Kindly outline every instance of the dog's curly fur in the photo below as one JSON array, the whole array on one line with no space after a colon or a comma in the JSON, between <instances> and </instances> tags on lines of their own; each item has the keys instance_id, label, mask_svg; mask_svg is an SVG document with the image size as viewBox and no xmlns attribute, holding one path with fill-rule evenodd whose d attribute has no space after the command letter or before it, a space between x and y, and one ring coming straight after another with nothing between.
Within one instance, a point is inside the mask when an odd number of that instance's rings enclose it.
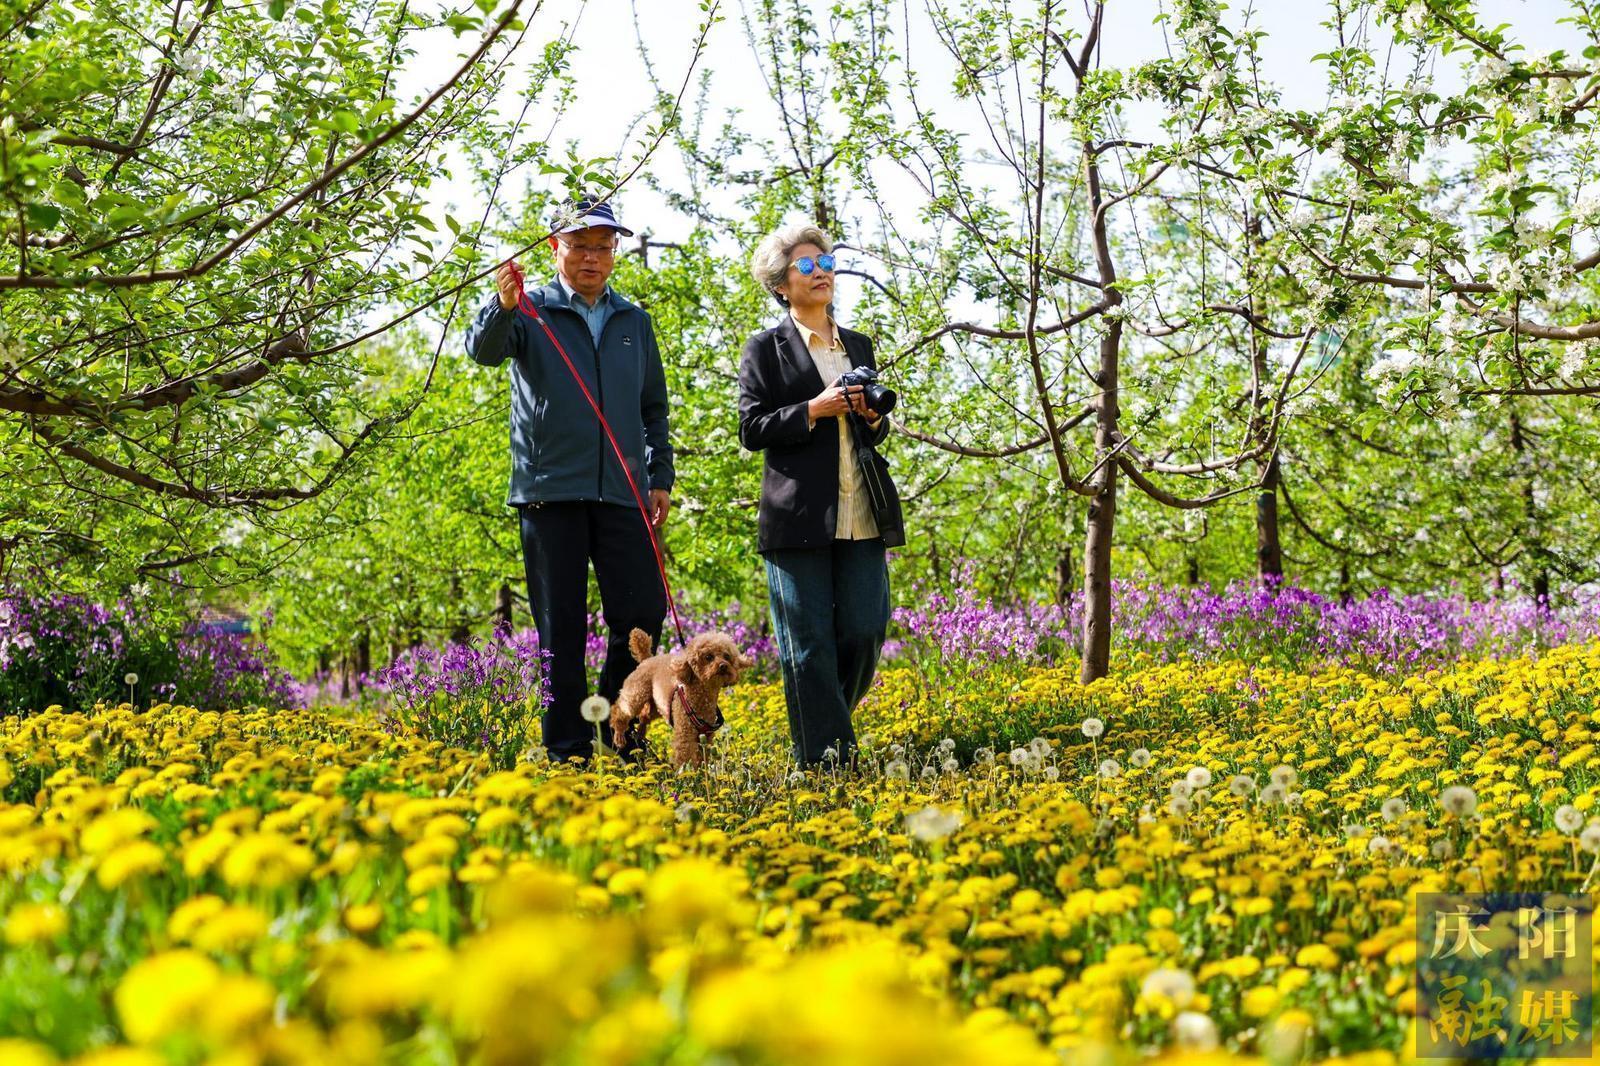
<instances>
[{"instance_id":1,"label":"dog's curly fur","mask_svg":"<svg viewBox=\"0 0 1600 1066\"><path fill-rule=\"evenodd\" d=\"M695 720L708 724L717 722L721 689L738 682L742 672L753 665L728 636L720 633L703 634L692 639L681 652L651 655L651 640L642 630L634 629L629 638L629 649L639 664L624 682L609 719L614 743L619 751L627 748L630 737L642 740L650 723L660 718L672 722L671 755L674 767L704 762L703 729ZM667 712L678 685L682 684L694 713L685 713L681 698L670 716Z\"/></svg>"}]
</instances>

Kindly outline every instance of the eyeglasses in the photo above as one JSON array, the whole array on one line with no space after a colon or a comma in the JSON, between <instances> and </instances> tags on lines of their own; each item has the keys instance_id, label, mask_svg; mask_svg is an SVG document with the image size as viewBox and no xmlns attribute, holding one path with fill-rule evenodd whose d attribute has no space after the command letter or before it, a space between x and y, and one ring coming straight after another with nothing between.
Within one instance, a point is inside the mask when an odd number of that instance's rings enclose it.
<instances>
[{"instance_id":1,"label":"eyeglasses","mask_svg":"<svg viewBox=\"0 0 1600 1066\"><path fill-rule=\"evenodd\" d=\"M606 244L582 244L557 238L566 247L568 254L577 255L589 255L599 258L607 258L613 256L619 246L619 242L613 241Z\"/></svg>"},{"instance_id":2,"label":"eyeglasses","mask_svg":"<svg viewBox=\"0 0 1600 1066\"><path fill-rule=\"evenodd\" d=\"M835 257L831 254L824 253L816 257L805 256L793 261L790 265L796 268L802 276L810 276L817 268L829 273L835 272Z\"/></svg>"}]
</instances>

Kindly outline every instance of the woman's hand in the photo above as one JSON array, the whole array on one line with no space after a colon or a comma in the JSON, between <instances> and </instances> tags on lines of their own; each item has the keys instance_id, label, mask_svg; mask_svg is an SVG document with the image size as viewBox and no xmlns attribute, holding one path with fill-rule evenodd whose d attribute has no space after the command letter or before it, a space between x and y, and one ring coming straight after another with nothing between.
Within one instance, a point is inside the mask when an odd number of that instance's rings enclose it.
<instances>
[{"instance_id":1,"label":"woman's hand","mask_svg":"<svg viewBox=\"0 0 1600 1066\"><path fill-rule=\"evenodd\" d=\"M861 386L843 386L835 384L825 388L822 392L808 402L808 417L813 424L824 418L842 416L854 409L859 410L862 403L860 394L864 391Z\"/></svg>"},{"instance_id":2,"label":"woman's hand","mask_svg":"<svg viewBox=\"0 0 1600 1066\"><path fill-rule=\"evenodd\" d=\"M862 417L870 424L875 424L880 418L879 414L867 405L865 398L865 386L856 386L850 392L849 401L851 410Z\"/></svg>"}]
</instances>

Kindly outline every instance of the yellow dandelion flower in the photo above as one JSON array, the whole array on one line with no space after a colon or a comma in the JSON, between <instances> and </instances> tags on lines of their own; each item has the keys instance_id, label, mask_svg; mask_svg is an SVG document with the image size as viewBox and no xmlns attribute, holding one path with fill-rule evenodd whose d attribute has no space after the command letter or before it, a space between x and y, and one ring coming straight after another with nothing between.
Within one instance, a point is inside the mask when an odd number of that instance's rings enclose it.
<instances>
[{"instance_id":1,"label":"yellow dandelion flower","mask_svg":"<svg viewBox=\"0 0 1600 1066\"><path fill-rule=\"evenodd\" d=\"M642 870L630 867L619 871L607 879L606 890L611 896L635 896L640 894L648 882L648 875Z\"/></svg>"},{"instance_id":2,"label":"yellow dandelion flower","mask_svg":"<svg viewBox=\"0 0 1600 1066\"><path fill-rule=\"evenodd\" d=\"M406 880L406 889L411 896L422 896L450 882L452 875L451 871L447 866L435 865L421 868L411 873Z\"/></svg>"},{"instance_id":3,"label":"yellow dandelion flower","mask_svg":"<svg viewBox=\"0 0 1600 1066\"><path fill-rule=\"evenodd\" d=\"M87 854L96 855L105 853L122 844L142 836L157 826L155 819L139 808L122 808L102 814L85 827L79 839L81 850Z\"/></svg>"},{"instance_id":4,"label":"yellow dandelion flower","mask_svg":"<svg viewBox=\"0 0 1600 1066\"><path fill-rule=\"evenodd\" d=\"M351 906L345 909L343 919L346 928L359 935L369 933L378 927L383 917L383 909L381 905L372 903Z\"/></svg>"},{"instance_id":5,"label":"yellow dandelion flower","mask_svg":"<svg viewBox=\"0 0 1600 1066\"><path fill-rule=\"evenodd\" d=\"M158 844L144 840L133 840L116 847L101 859L96 870L97 880L101 887L109 890L117 887L132 878L155 872L163 868L166 862L166 853Z\"/></svg>"},{"instance_id":6,"label":"yellow dandelion flower","mask_svg":"<svg viewBox=\"0 0 1600 1066\"><path fill-rule=\"evenodd\" d=\"M168 918L167 933L177 942L187 942L201 923L224 909L227 905L223 899L213 894L202 894L191 898L178 906Z\"/></svg>"},{"instance_id":7,"label":"yellow dandelion flower","mask_svg":"<svg viewBox=\"0 0 1600 1066\"><path fill-rule=\"evenodd\" d=\"M238 951L259 941L266 935L269 924L267 916L256 908L244 905L231 905L205 919L193 933L191 941L195 947L211 952Z\"/></svg>"},{"instance_id":8,"label":"yellow dandelion flower","mask_svg":"<svg viewBox=\"0 0 1600 1066\"><path fill-rule=\"evenodd\" d=\"M14 946L53 939L65 932L69 924L66 910L54 903L26 903L14 907L5 917L5 938L7 943ZM1 1057L0 1061L10 1061Z\"/></svg>"},{"instance_id":9,"label":"yellow dandelion flower","mask_svg":"<svg viewBox=\"0 0 1600 1066\"><path fill-rule=\"evenodd\" d=\"M251 886L274 889L290 883L305 875L314 865L314 856L309 849L278 833L262 832L242 837L228 852L222 864L222 875L225 882L234 887Z\"/></svg>"},{"instance_id":10,"label":"yellow dandelion flower","mask_svg":"<svg viewBox=\"0 0 1600 1066\"><path fill-rule=\"evenodd\" d=\"M181 949L154 955L135 963L118 983L114 996L122 1031L137 1044L151 1043L191 1025L199 1011L213 995L221 978L221 971L210 959L193 950Z\"/></svg>"},{"instance_id":11,"label":"yellow dandelion flower","mask_svg":"<svg viewBox=\"0 0 1600 1066\"><path fill-rule=\"evenodd\" d=\"M0 1061L10 1066L56 1066L58 1059L51 1049L28 1040L12 1038L0 1038Z\"/></svg>"}]
</instances>

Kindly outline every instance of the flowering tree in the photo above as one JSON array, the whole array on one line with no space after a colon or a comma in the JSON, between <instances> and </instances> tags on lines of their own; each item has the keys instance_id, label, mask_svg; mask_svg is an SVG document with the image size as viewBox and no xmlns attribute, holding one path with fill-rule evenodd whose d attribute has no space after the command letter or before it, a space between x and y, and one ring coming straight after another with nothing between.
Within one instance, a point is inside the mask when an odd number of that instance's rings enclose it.
<instances>
[{"instance_id":1,"label":"flowering tree","mask_svg":"<svg viewBox=\"0 0 1600 1066\"><path fill-rule=\"evenodd\" d=\"M538 102L546 120L563 105L571 27L548 25L549 46L534 55L516 120L500 116L495 101L538 2L419 5L393 0L247 5L119 0L92 10L48 0L13 8L0 50L7 116L0 126L0 188L8 205L0 220L0 459L8 471L0 498L0 573L83 558L93 569L154 572L233 556L243 533L306 501L329 496L377 444L395 438L433 382L431 362L409 390L378 389L369 340L426 312L450 320L462 289L488 273L480 226L427 210L431 188L456 160L466 160L491 197L513 167L537 162L587 189L615 189L629 174L577 160L556 164L523 121ZM436 57L458 52L417 85L416 58L423 47ZM664 133L651 128L636 145L641 162Z\"/></svg>"},{"instance_id":2,"label":"flowering tree","mask_svg":"<svg viewBox=\"0 0 1600 1066\"><path fill-rule=\"evenodd\" d=\"M885 235L878 253L905 289L944 285L942 298L920 304L946 307L972 296L1001 310L993 321L945 317L903 344L901 363L943 362L967 366L969 386L1003 404L985 419L990 433L1009 425L1011 439L973 449L952 426L942 442L950 449L1011 456L1034 453L1038 470L1058 492L1085 501L1083 680L1094 680L1107 670L1111 622L1111 564L1120 484L1124 481L1163 508L1198 510L1269 484L1285 417L1323 353L1314 344L1326 323L1344 312L1342 285L1309 289L1283 270L1281 240L1269 225L1264 197L1282 178L1248 158L1265 152L1272 133L1263 111L1277 98L1270 85L1252 76L1258 35L1217 33L1203 5L1180 4L1172 17L1173 51L1125 69L1105 67L1101 57L1109 34L1148 34L1148 28L1113 24L1101 3L1076 18L1067 4L1045 0L1027 7L931 4L932 27L966 116L987 133L985 178L970 164L973 148L927 100L930 61L907 51L851 73L879 87L856 111L856 173L880 206ZM1127 112L1132 99L1150 99L1162 114L1140 130ZM885 5L873 3L874 22L896 24ZM914 212L907 207L906 178L922 197ZM891 159L900 172L892 187L879 157Z\"/></svg>"},{"instance_id":3,"label":"flowering tree","mask_svg":"<svg viewBox=\"0 0 1600 1066\"><path fill-rule=\"evenodd\" d=\"M1287 199L1287 181L1263 187L1263 203L1291 246L1285 257L1288 268L1324 288L1351 283L1383 291L1391 311L1385 335L1387 354L1374 373L1387 380L1387 407L1436 420L1463 404L1494 404L1506 396L1600 395L1593 341L1600 337L1595 226L1600 222L1595 111L1600 95L1600 70L1593 58L1600 41L1600 16L1585 2L1563 5L1573 49L1533 55L1517 43L1512 26L1483 26L1471 0L1335 3L1329 17L1340 44L1326 53L1329 105L1284 117L1275 160L1261 152L1252 158L1287 175L1317 171L1321 194L1314 199ZM1375 62L1381 48L1391 62Z\"/></svg>"}]
</instances>

